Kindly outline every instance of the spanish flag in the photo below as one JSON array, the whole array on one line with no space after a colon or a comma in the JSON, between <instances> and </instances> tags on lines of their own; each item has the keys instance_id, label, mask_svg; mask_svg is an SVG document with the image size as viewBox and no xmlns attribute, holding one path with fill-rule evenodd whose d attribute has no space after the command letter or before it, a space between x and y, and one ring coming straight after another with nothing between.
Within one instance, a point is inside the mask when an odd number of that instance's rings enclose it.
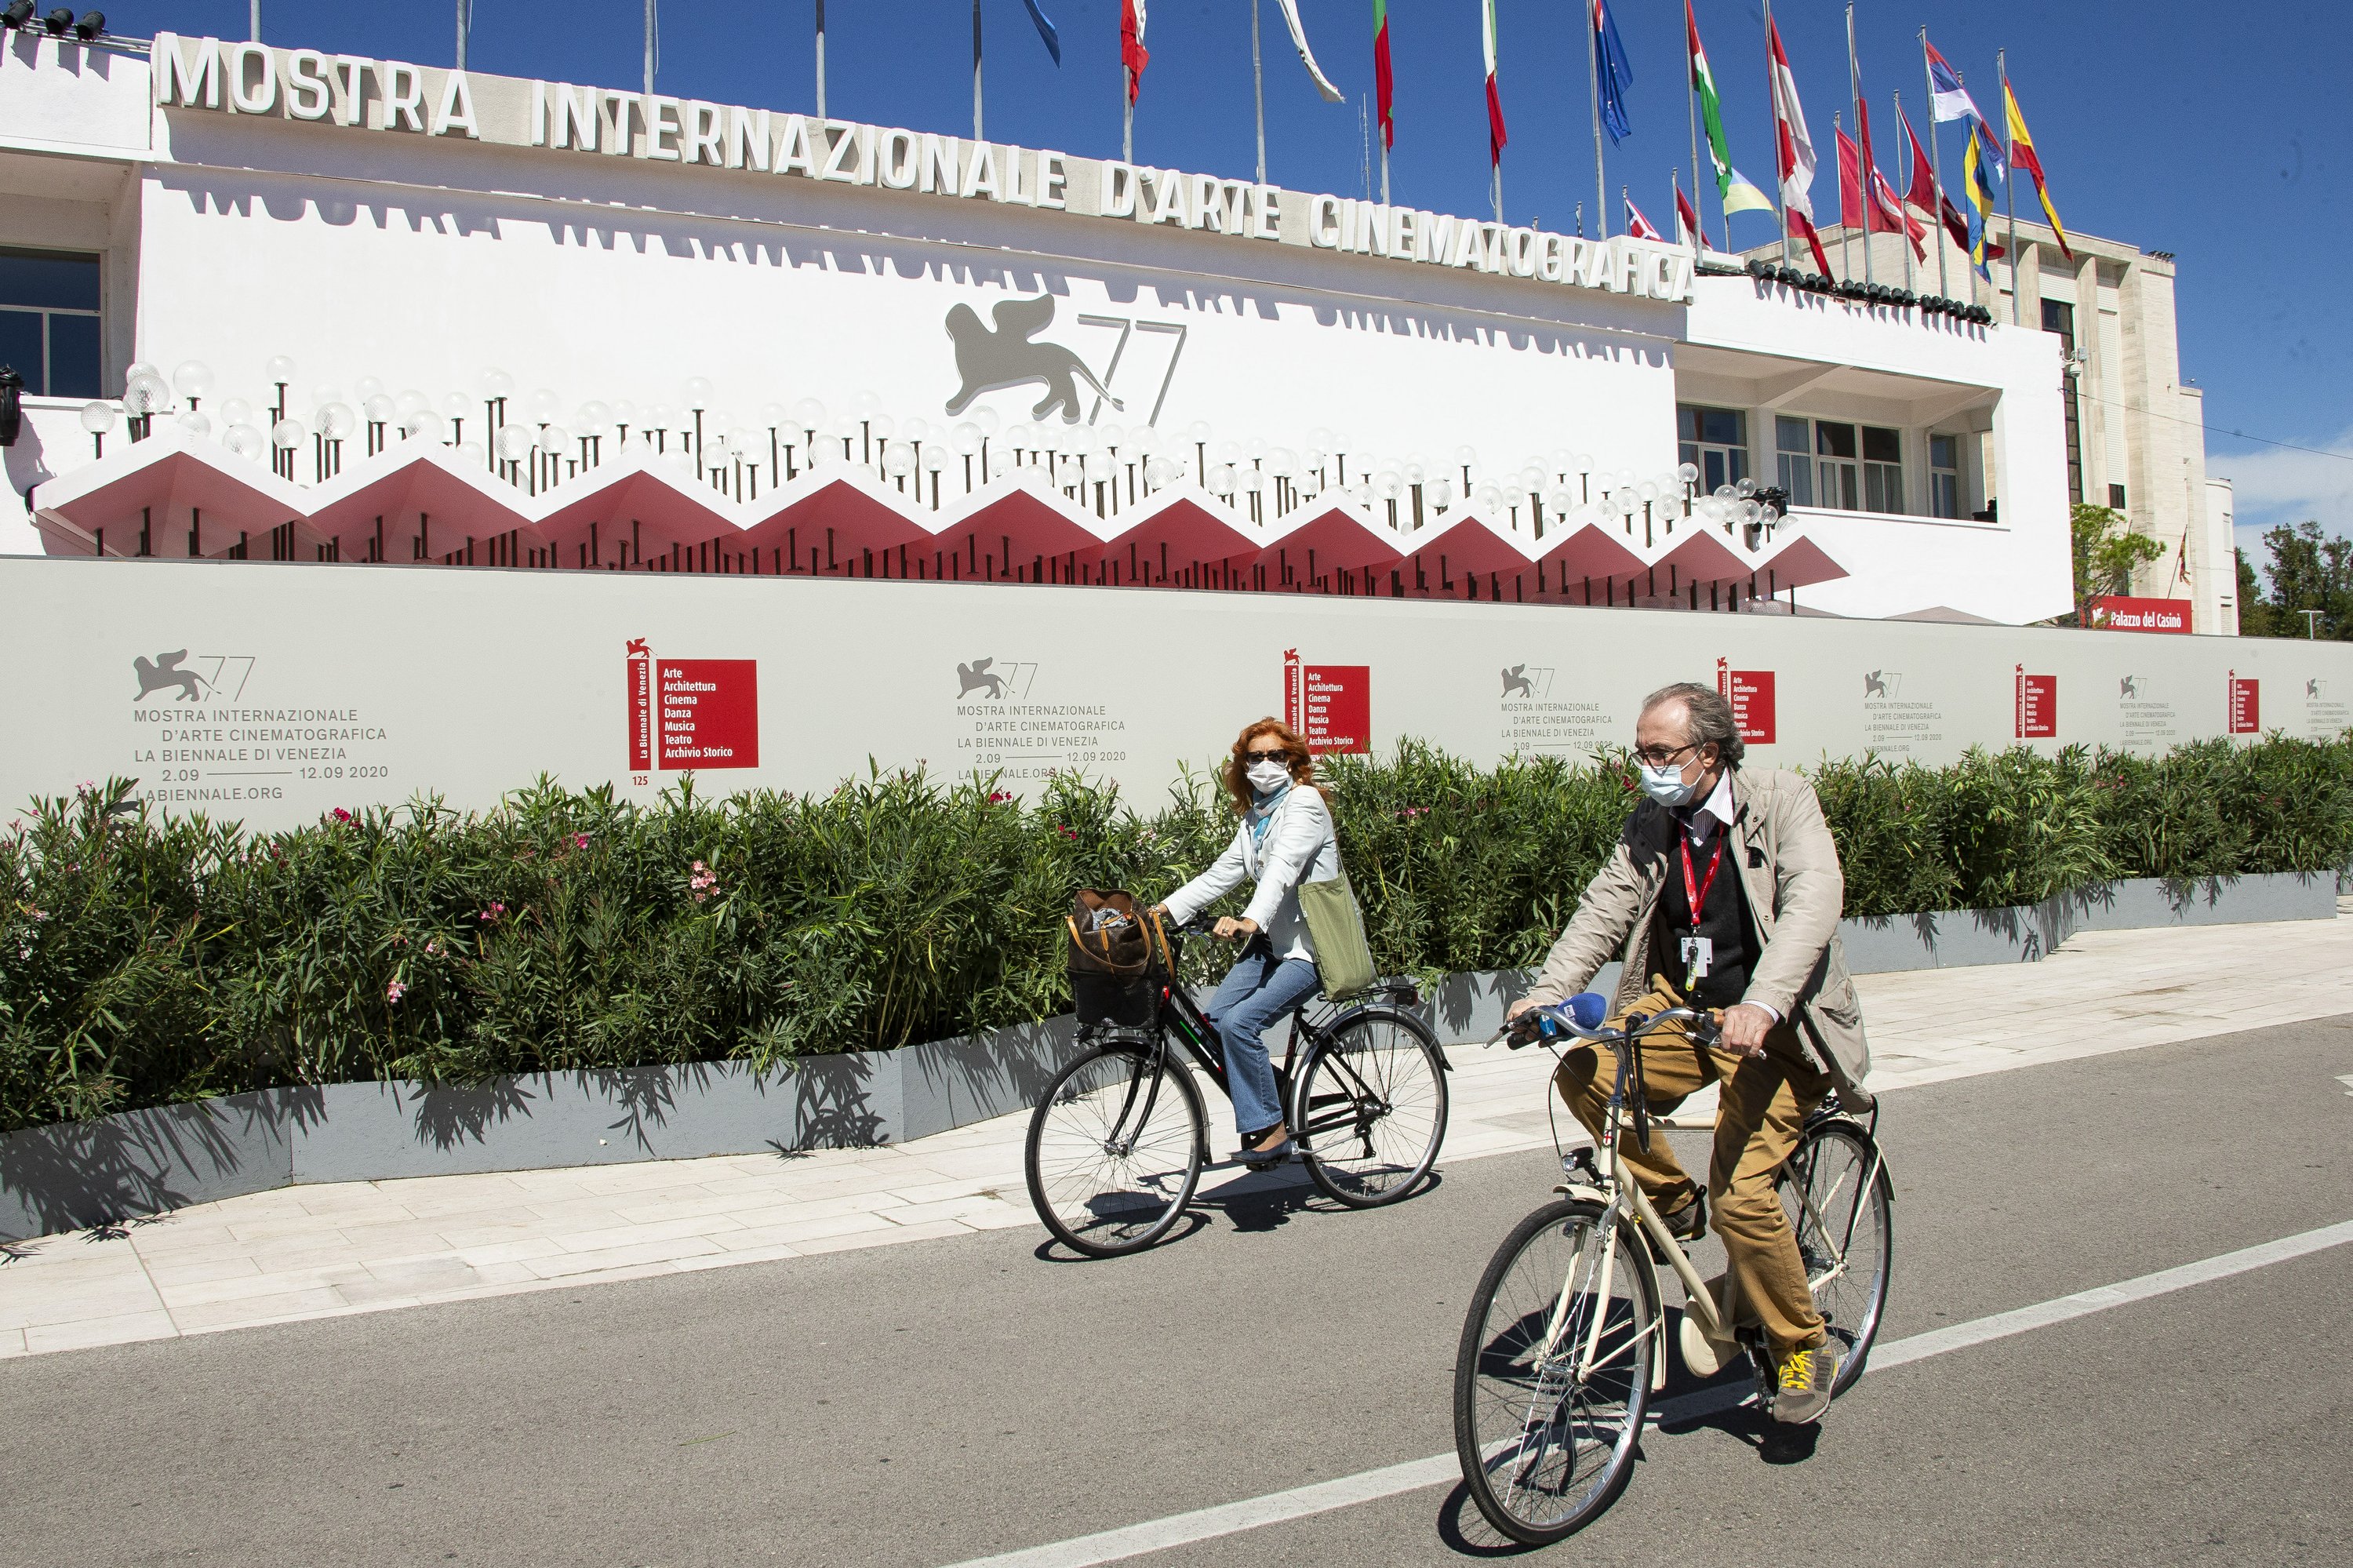
<instances>
[{"instance_id":1,"label":"spanish flag","mask_svg":"<svg viewBox=\"0 0 2353 1568\"><path fill-rule=\"evenodd\" d=\"M2011 164L2025 170L2031 177L2043 210L2056 236L2063 255L2072 260L2072 251L2054 204L2048 193L2045 176L2029 131L2013 92L2005 79L2003 85Z\"/></svg>"}]
</instances>

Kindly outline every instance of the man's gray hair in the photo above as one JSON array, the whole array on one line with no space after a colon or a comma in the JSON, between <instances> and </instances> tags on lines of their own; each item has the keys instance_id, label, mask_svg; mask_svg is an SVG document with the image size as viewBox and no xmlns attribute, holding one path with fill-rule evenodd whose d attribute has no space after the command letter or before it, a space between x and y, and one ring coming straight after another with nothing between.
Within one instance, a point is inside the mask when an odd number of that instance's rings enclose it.
<instances>
[{"instance_id":1,"label":"man's gray hair","mask_svg":"<svg viewBox=\"0 0 2353 1568\"><path fill-rule=\"evenodd\" d=\"M1686 743L1694 746L1714 743L1718 748L1719 758L1727 768L1738 769L1746 748L1731 704L1726 697L1712 687L1686 682L1663 686L1645 698L1641 712L1645 715L1662 705L1680 701L1686 710Z\"/></svg>"}]
</instances>

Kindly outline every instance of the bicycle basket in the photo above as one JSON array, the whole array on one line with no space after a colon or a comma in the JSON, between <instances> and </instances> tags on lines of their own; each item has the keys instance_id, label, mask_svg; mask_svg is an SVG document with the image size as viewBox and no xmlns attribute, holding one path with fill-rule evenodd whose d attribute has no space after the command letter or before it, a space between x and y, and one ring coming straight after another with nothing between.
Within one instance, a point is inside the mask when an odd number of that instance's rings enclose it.
<instances>
[{"instance_id":1,"label":"bicycle basket","mask_svg":"<svg viewBox=\"0 0 2353 1568\"><path fill-rule=\"evenodd\" d=\"M1158 985L1169 969L1166 935L1158 917L1141 908L1128 893L1082 889L1076 895L1066 926L1069 937L1068 970L1077 1019L1081 1024L1138 1028L1151 1022L1156 1005Z\"/></svg>"}]
</instances>

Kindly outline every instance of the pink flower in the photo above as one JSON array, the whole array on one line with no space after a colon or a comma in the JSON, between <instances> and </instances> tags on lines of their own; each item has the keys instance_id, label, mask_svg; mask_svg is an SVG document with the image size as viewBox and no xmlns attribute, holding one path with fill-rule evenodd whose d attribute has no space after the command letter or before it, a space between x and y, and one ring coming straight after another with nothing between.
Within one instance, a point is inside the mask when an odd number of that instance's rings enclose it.
<instances>
[{"instance_id":1,"label":"pink flower","mask_svg":"<svg viewBox=\"0 0 2353 1568\"><path fill-rule=\"evenodd\" d=\"M408 989L403 981L396 979L389 983L386 990L386 997L389 1003L396 1004L399 1003Z\"/></svg>"},{"instance_id":2,"label":"pink flower","mask_svg":"<svg viewBox=\"0 0 2353 1568\"><path fill-rule=\"evenodd\" d=\"M506 911L506 907L502 902L493 902L478 915L478 922L485 924L494 923L502 917Z\"/></svg>"},{"instance_id":3,"label":"pink flower","mask_svg":"<svg viewBox=\"0 0 2353 1568\"><path fill-rule=\"evenodd\" d=\"M575 832L572 837L573 844L575 850L585 850L590 842L590 835L586 832Z\"/></svg>"},{"instance_id":4,"label":"pink flower","mask_svg":"<svg viewBox=\"0 0 2353 1568\"><path fill-rule=\"evenodd\" d=\"M340 823L349 823L354 820L353 813L343 808L337 807L332 809L332 813L333 820Z\"/></svg>"},{"instance_id":5,"label":"pink flower","mask_svg":"<svg viewBox=\"0 0 2353 1568\"><path fill-rule=\"evenodd\" d=\"M439 956L440 950L437 939L428 939L425 950L427 956Z\"/></svg>"},{"instance_id":6,"label":"pink flower","mask_svg":"<svg viewBox=\"0 0 2353 1568\"><path fill-rule=\"evenodd\" d=\"M699 904L704 902L712 891L718 886L718 877L699 859L692 862L690 887L693 901Z\"/></svg>"},{"instance_id":7,"label":"pink flower","mask_svg":"<svg viewBox=\"0 0 2353 1568\"><path fill-rule=\"evenodd\" d=\"M993 791L988 798L989 803L994 804L1003 803L1010 800L1014 798L1009 792L1000 791Z\"/></svg>"}]
</instances>

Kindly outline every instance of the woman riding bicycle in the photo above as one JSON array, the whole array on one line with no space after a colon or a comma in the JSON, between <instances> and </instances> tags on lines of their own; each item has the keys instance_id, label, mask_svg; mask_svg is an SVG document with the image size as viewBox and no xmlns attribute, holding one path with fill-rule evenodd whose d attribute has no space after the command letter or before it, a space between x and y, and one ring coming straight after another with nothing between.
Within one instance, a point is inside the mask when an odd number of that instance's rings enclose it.
<instances>
[{"instance_id":1,"label":"woman riding bicycle","mask_svg":"<svg viewBox=\"0 0 2353 1568\"><path fill-rule=\"evenodd\" d=\"M1245 943L1234 964L1203 1010L1222 1041L1240 1144L1237 1158L1254 1165L1280 1164L1293 1152L1262 1031L1318 990L1314 947L1296 890L1301 883L1336 880L1343 873L1332 818L1314 783L1314 765L1304 740L1286 725L1270 716L1246 726L1235 742L1222 778L1240 821L1231 844L1203 874L1171 894L1161 908L1180 925L1250 876L1257 887L1241 917L1220 917L1212 935Z\"/></svg>"}]
</instances>

